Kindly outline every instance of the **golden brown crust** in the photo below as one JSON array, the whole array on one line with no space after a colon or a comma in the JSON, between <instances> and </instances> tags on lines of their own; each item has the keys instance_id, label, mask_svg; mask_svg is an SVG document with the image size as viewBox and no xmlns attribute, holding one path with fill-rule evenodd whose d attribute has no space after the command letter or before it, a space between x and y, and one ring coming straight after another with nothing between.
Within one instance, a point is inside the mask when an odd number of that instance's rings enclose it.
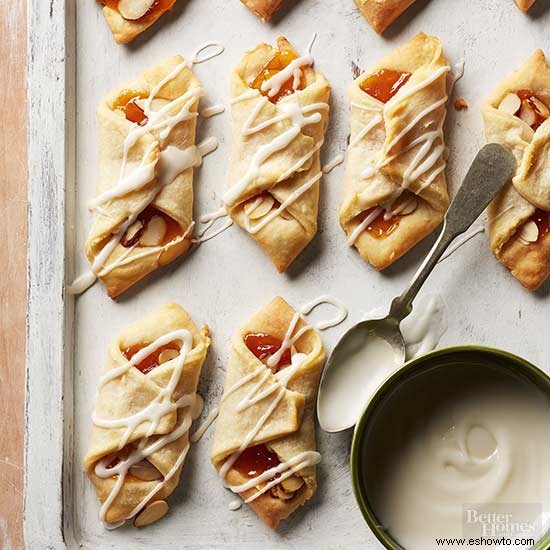
<instances>
[{"instance_id":1,"label":"golden brown crust","mask_svg":"<svg viewBox=\"0 0 550 550\"><path fill-rule=\"evenodd\" d=\"M279 10L282 4L283 0L240 0L246 6L256 15L263 21L269 21L272 17L275 12Z\"/></svg>"},{"instance_id":2,"label":"golden brown crust","mask_svg":"<svg viewBox=\"0 0 550 550\"><path fill-rule=\"evenodd\" d=\"M417 0L354 0L357 6L378 35L382 34L388 26Z\"/></svg>"},{"instance_id":3,"label":"golden brown crust","mask_svg":"<svg viewBox=\"0 0 550 550\"><path fill-rule=\"evenodd\" d=\"M155 11L152 15L144 17L135 21L125 19L117 10L107 6L103 6L103 13L115 40L119 44L123 44L128 43L155 23L163 14L172 9L176 0L173 0L170 5L162 9Z\"/></svg>"},{"instance_id":4,"label":"golden brown crust","mask_svg":"<svg viewBox=\"0 0 550 550\"><path fill-rule=\"evenodd\" d=\"M515 0L515 1L518 6L523 12L527 12L531 6L535 3L536 0Z\"/></svg>"}]
</instances>

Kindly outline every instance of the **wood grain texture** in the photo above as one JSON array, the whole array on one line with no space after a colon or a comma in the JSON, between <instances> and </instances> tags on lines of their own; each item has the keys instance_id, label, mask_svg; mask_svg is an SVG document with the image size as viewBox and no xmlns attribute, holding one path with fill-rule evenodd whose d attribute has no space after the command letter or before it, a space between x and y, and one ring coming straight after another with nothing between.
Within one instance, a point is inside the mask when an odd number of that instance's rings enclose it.
<instances>
[{"instance_id":1,"label":"wood grain texture","mask_svg":"<svg viewBox=\"0 0 550 550\"><path fill-rule=\"evenodd\" d=\"M25 3L0 0L1 15L0 20L0 71L2 75L0 81L0 118L3 122L4 131L0 132L0 172L3 176L0 191L1 218L3 222L0 226L0 262L2 266L2 283L0 287L0 352L3 358L2 377L0 384L0 490L0 550L19 550L23 548L22 522L23 488L24 395L26 262L27 174L26 100L25 85L26 59L26 32Z\"/></svg>"}]
</instances>

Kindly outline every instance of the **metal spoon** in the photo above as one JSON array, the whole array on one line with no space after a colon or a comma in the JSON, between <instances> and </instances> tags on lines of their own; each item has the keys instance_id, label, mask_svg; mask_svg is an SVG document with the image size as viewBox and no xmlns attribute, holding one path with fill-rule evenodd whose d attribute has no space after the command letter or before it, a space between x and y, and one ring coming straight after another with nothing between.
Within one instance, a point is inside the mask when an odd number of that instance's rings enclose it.
<instances>
[{"instance_id":1,"label":"metal spoon","mask_svg":"<svg viewBox=\"0 0 550 550\"><path fill-rule=\"evenodd\" d=\"M411 313L413 300L442 255L455 238L466 231L487 206L504 184L510 180L516 168L516 163L512 154L498 144L488 144L479 151L446 214L441 233L428 255L414 276L408 288L398 297L393 300L388 314L385 318L362 321L346 332L338 342L329 358L322 375L317 402L317 412L321 427L328 432L338 432L354 426L366 403L383 380L374 381L373 388L372 372L362 367L365 347L375 345L378 355L386 359L392 372L405 362L405 343L400 330L400 322Z\"/></svg>"}]
</instances>

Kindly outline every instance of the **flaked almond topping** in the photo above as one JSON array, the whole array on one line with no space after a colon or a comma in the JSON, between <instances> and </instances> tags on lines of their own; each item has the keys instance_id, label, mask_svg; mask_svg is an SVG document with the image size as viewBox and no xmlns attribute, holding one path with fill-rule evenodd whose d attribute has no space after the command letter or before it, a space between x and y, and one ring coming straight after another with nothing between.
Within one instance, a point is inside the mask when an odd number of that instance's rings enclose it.
<instances>
[{"instance_id":1,"label":"flaked almond topping","mask_svg":"<svg viewBox=\"0 0 550 550\"><path fill-rule=\"evenodd\" d=\"M537 225L532 219L523 224L518 236L521 241L526 244L533 243L537 242L539 235L539 230Z\"/></svg>"},{"instance_id":2,"label":"flaked almond topping","mask_svg":"<svg viewBox=\"0 0 550 550\"><path fill-rule=\"evenodd\" d=\"M281 484L284 490L288 493L296 492L303 486L304 482L303 478L296 475L293 475L281 481Z\"/></svg>"},{"instance_id":3,"label":"flaked almond topping","mask_svg":"<svg viewBox=\"0 0 550 550\"><path fill-rule=\"evenodd\" d=\"M167 226L165 220L159 216L153 216L148 222L139 240L140 245L145 246L157 246L162 243L167 230Z\"/></svg>"},{"instance_id":4,"label":"flaked almond topping","mask_svg":"<svg viewBox=\"0 0 550 550\"><path fill-rule=\"evenodd\" d=\"M521 100L516 93L508 93L503 99L499 105L498 109L506 113L511 115L515 115L520 108L522 104Z\"/></svg>"},{"instance_id":5,"label":"flaked almond topping","mask_svg":"<svg viewBox=\"0 0 550 550\"><path fill-rule=\"evenodd\" d=\"M550 116L550 111L546 105L536 97L534 96L530 98L530 102L534 108L535 108L539 115L543 117L544 118L549 118Z\"/></svg>"},{"instance_id":6,"label":"flaked almond topping","mask_svg":"<svg viewBox=\"0 0 550 550\"><path fill-rule=\"evenodd\" d=\"M168 511L168 505L166 501L162 500L158 500L148 504L144 510L135 518L134 523L135 527L143 527L151 524L157 521L166 515Z\"/></svg>"},{"instance_id":7,"label":"flaked almond topping","mask_svg":"<svg viewBox=\"0 0 550 550\"><path fill-rule=\"evenodd\" d=\"M130 474L139 479L145 481L153 481L162 479L163 477L162 473L152 464L148 461L144 459L131 467L129 470Z\"/></svg>"},{"instance_id":8,"label":"flaked almond topping","mask_svg":"<svg viewBox=\"0 0 550 550\"><path fill-rule=\"evenodd\" d=\"M288 221L292 221L294 219L292 215L288 212L286 208L284 210L283 209L279 215L282 218Z\"/></svg>"},{"instance_id":9,"label":"flaked almond topping","mask_svg":"<svg viewBox=\"0 0 550 550\"><path fill-rule=\"evenodd\" d=\"M118 10L120 14L124 19L131 20L135 20L139 19L145 15L151 9L155 2L155 0L119 0L118 5Z\"/></svg>"},{"instance_id":10,"label":"flaked almond topping","mask_svg":"<svg viewBox=\"0 0 550 550\"><path fill-rule=\"evenodd\" d=\"M274 198L269 193L264 196L259 198L251 203L247 211L247 204L245 207L245 211L251 220L253 220L261 218L271 211L274 204Z\"/></svg>"},{"instance_id":11,"label":"flaked almond topping","mask_svg":"<svg viewBox=\"0 0 550 550\"><path fill-rule=\"evenodd\" d=\"M521 107L519 114L519 118L527 124L527 125L532 126L536 123L536 113L527 101L523 101Z\"/></svg>"},{"instance_id":12,"label":"flaked almond topping","mask_svg":"<svg viewBox=\"0 0 550 550\"><path fill-rule=\"evenodd\" d=\"M174 349L166 349L161 352L159 356L159 364L162 364L174 359L179 356L179 351Z\"/></svg>"},{"instance_id":13,"label":"flaked almond topping","mask_svg":"<svg viewBox=\"0 0 550 550\"><path fill-rule=\"evenodd\" d=\"M294 496L294 492L286 492L281 485L282 484L277 484L271 489L271 493L274 498L277 498L284 501L292 499Z\"/></svg>"},{"instance_id":14,"label":"flaked almond topping","mask_svg":"<svg viewBox=\"0 0 550 550\"><path fill-rule=\"evenodd\" d=\"M397 215L405 216L411 214L416 210L418 205L418 201L416 197L411 196L395 208L393 210Z\"/></svg>"}]
</instances>

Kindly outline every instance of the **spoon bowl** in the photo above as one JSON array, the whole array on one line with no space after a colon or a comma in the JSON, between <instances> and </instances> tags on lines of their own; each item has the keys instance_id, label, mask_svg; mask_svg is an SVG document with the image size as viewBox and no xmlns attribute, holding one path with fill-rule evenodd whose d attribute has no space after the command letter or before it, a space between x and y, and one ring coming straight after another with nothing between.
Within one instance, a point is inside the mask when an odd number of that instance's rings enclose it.
<instances>
[{"instance_id":1,"label":"spoon bowl","mask_svg":"<svg viewBox=\"0 0 550 550\"><path fill-rule=\"evenodd\" d=\"M347 331L337 344L329 358L321 378L317 402L317 411L320 425L326 432L339 432L355 425L364 407L384 380L403 365L405 358L405 343L400 330L400 322L411 313L413 300L441 257L454 239L468 229L502 188L512 177L516 168L515 157L500 145L492 143L485 146L479 151L445 216L442 230L438 238L406 290L392 301L388 316L382 319L362 321Z\"/></svg>"}]
</instances>

